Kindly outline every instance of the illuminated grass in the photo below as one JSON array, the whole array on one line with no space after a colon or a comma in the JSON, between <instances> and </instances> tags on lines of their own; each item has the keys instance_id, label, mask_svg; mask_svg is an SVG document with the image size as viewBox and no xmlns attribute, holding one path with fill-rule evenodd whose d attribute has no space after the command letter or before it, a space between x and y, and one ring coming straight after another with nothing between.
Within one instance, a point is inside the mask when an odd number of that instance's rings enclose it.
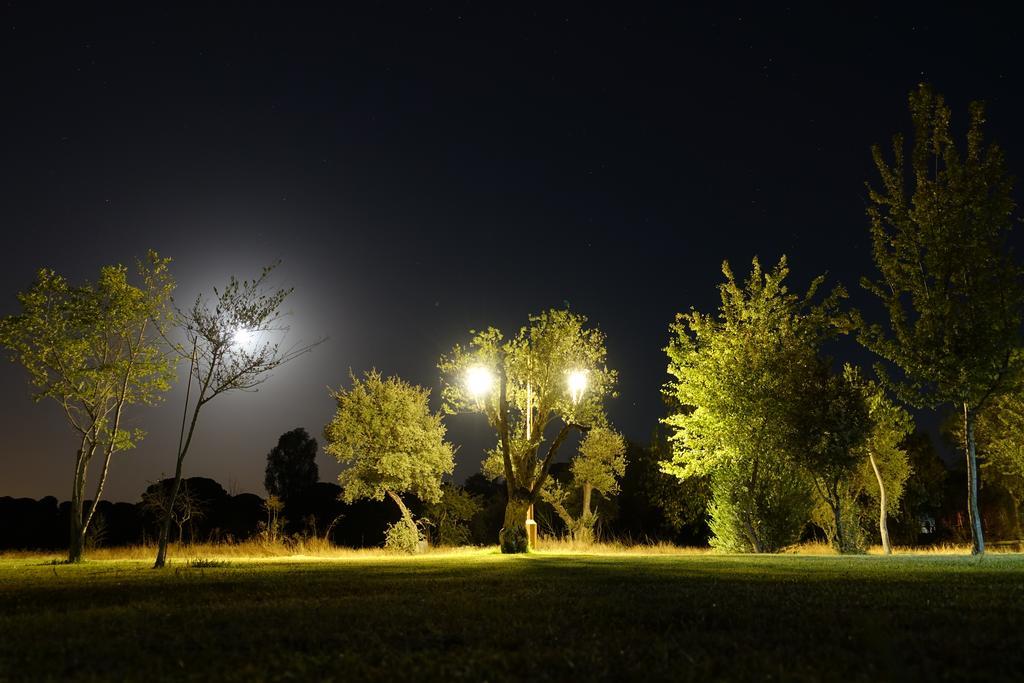
<instances>
[{"instance_id":1,"label":"illuminated grass","mask_svg":"<svg viewBox=\"0 0 1024 683\"><path fill-rule=\"evenodd\" d=\"M78 566L51 565L41 556L0 560L0 680L249 680L482 679L591 680L595 678L813 680L824 678L855 680L949 678L1014 679L1024 667L1024 650L1019 625L1024 622L1024 556L1004 554L981 559L938 555L879 557L578 554L552 550L525 557L506 557L489 550L397 558L355 553L331 559L231 559L222 566L189 566L183 558L163 572L148 569L149 560L91 561Z\"/></svg>"}]
</instances>

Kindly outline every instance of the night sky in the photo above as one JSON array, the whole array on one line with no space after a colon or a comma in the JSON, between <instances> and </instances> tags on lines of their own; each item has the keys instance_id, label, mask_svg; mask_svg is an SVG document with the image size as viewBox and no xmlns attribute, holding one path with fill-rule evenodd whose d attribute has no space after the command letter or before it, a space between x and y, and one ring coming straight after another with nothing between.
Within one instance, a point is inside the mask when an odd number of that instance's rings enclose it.
<instances>
[{"instance_id":1,"label":"night sky","mask_svg":"<svg viewBox=\"0 0 1024 683\"><path fill-rule=\"evenodd\" d=\"M493 324L513 333L531 313L568 304L607 332L610 363L620 371L620 397L610 403L610 418L630 439L646 442L661 415L668 325L677 311L714 308L723 258L744 274L755 253L768 265L787 253L798 289L824 270L851 289L854 305L868 304L856 283L870 268L864 182L874 177L868 147L909 126L906 93L925 79L948 97L961 124L969 99L987 100L991 135L1006 149L1013 172L1024 170L1020 24L1011 17L976 9L899 14L858 4L858 14L826 9L644 11L630 8L495 9L463 5L405 8L390 3L363 10L301 10L287 4L257 10L246 2L211 12L164 7L107 13L8 3L1 14L0 230L3 236L0 315L17 312L16 292L29 287L38 268L47 265L76 280L93 277L103 263L132 262L150 247L174 259L179 301L281 258L275 282L297 289L289 303L293 341L329 339L312 353L281 369L258 393L221 396L204 410L185 476L211 476L233 491L261 492L266 453L282 432L302 425L318 438L334 407L326 389L371 366L436 389L436 359L473 329ZM0 370L4 442L0 446L0 495L69 497L75 442L55 403L32 404L22 369L5 361ZM150 432L139 449L116 457L106 498L131 501L163 473L171 474L184 390L183 384L158 408L132 411L132 422ZM449 419L449 438L459 446L457 481L476 471L492 436L480 415ZM332 480L339 467L320 456L321 479Z\"/></svg>"}]
</instances>

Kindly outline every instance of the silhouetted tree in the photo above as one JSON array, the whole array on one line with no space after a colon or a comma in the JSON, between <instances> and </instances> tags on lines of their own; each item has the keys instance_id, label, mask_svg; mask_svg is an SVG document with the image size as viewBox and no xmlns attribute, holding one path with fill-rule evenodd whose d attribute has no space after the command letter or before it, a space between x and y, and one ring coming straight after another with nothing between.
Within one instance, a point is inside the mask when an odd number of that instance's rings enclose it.
<instances>
[{"instance_id":1,"label":"silhouetted tree","mask_svg":"<svg viewBox=\"0 0 1024 683\"><path fill-rule=\"evenodd\" d=\"M268 453L265 473L264 486L269 495L279 497L287 507L313 485L317 483L319 476L318 468L315 460L318 447L316 439L311 437L304 428L297 428L281 435L276 446Z\"/></svg>"},{"instance_id":2,"label":"silhouetted tree","mask_svg":"<svg viewBox=\"0 0 1024 683\"><path fill-rule=\"evenodd\" d=\"M173 484L173 480L163 480L163 482L151 485L143 495L142 502L144 508L157 519L162 520L170 517L178 531L177 541L180 545L184 540L184 528L205 515L205 504L199 497L190 490L187 480L181 483L177 496L172 499L168 492ZM173 508L168 511L167 506L173 499Z\"/></svg>"},{"instance_id":3,"label":"silhouetted tree","mask_svg":"<svg viewBox=\"0 0 1024 683\"><path fill-rule=\"evenodd\" d=\"M618 497L620 515L614 525L617 533L638 541L653 541L668 540L689 545L707 545L710 533L707 523L707 511L710 495L707 477L690 477L682 480L661 470L660 462L670 458L671 448L660 428L655 434L650 445L646 447L633 443L628 444L626 456L626 469L620 483L621 492Z\"/></svg>"}]
</instances>

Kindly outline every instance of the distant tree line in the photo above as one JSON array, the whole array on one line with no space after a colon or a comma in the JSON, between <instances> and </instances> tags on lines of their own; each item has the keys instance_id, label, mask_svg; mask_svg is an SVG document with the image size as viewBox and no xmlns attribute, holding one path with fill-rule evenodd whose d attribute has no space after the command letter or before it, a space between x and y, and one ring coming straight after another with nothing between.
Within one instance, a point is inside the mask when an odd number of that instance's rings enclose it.
<instances>
[{"instance_id":1,"label":"distant tree line","mask_svg":"<svg viewBox=\"0 0 1024 683\"><path fill-rule=\"evenodd\" d=\"M386 542L388 528L402 521L403 514L389 499L344 502L340 485L317 481L315 466L316 442L302 428L285 433L267 457L267 497L246 493L231 495L217 481L202 477L183 478L178 510L173 512L171 542L240 542L268 538L268 500L275 496L284 502L279 514L278 541L316 537L344 547L379 547ZM694 546L707 545L711 536L705 511L712 496L706 480L680 480L661 471L660 464L671 450L667 440L658 437L650 446L625 443L625 468L614 493L593 497L592 510L596 538L629 542L662 542ZM913 433L904 442L915 476L909 480L889 529L894 545L965 541L971 537L965 514L965 472L946 469L926 433ZM460 485L444 482L441 496L431 504L409 495L405 502L412 515L427 521L423 534L435 545L491 545L502 527L507 499L504 486L477 472ZM70 502L50 496L40 499L0 497L0 549L65 549L68 545ZM164 494L174 482L169 478L148 486L136 503L99 501L85 547L109 547L156 543L159 536ZM1020 533L1016 490L997 479L986 481L983 516L992 539L1016 540ZM552 466L552 477L562 491L573 491L562 505L571 510L582 510L582 488L573 488L578 477L568 462ZM535 514L543 533L556 536L572 534L573 530L554 505L541 500ZM856 510L873 534L874 501L861 499ZM799 535L803 540L825 539L825 530L811 522L802 527Z\"/></svg>"}]
</instances>

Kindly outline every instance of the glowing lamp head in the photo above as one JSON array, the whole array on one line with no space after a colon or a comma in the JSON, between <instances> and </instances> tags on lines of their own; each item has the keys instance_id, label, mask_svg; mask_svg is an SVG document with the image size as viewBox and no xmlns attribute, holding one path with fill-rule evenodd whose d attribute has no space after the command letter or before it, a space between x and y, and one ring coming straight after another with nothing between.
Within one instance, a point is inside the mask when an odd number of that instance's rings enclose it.
<instances>
[{"instance_id":1,"label":"glowing lamp head","mask_svg":"<svg viewBox=\"0 0 1024 683\"><path fill-rule=\"evenodd\" d=\"M494 383L494 379L492 373L486 367L480 366L474 366L467 370L465 379L466 387L469 392L475 399L480 400L490 392Z\"/></svg>"},{"instance_id":2,"label":"glowing lamp head","mask_svg":"<svg viewBox=\"0 0 1024 683\"><path fill-rule=\"evenodd\" d=\"M587 387L588 379L586 370L573 370L568 373L567 381L569 393L573 403L578 403Z\"/></svg>"}]
</instances>

